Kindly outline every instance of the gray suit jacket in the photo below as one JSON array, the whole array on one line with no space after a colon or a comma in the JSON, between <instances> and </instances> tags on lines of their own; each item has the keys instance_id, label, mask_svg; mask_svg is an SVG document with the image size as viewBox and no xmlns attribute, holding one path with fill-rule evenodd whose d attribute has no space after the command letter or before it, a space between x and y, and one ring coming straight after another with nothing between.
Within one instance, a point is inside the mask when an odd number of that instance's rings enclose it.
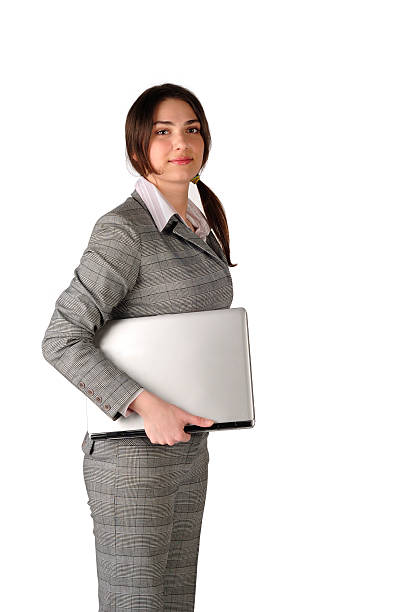
<instances>
[{"instance_id":1,"label":"gray suit jacket","mask_svg":"<svg viewBox=\"0 0 406 612\"><path fill-rule=\"evenodd\" d=\"M42 342L42 351L45 359L68 380L114 420L124 414L129 399L142 385L114 365L94 344L94 335L108 320L164 314L230 308L233 297L233 285L226 258L214 234L210 231L205 242L183 223L176 212L160 232L140 194L135 190L124 202L98 219L70 284L57 299L54 311Z\"/></svg>"}]
</instances>

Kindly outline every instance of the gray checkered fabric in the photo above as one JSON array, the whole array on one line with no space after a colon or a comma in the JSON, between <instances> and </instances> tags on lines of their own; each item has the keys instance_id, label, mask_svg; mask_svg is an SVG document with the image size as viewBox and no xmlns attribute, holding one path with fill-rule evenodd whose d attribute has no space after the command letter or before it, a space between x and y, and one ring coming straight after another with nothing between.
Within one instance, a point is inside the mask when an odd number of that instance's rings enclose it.
<instances>
[{"instance_id":1,"label":"gray checkered fabric","mask_svg":"<svg viewBox=\"0 0 406 612\"><path fill-rule=\"evenodd\" d=\"M83 469L94 528L98 583L99 612L114 612L124 610L189 612L194 610L198 557L201 527L207 488L209 453L207 447L207 432L191 434L191 441L170 446L152 444L148 438L95 440L91 452L84 455Z\"/></svg>"},{"instance_id":2,"label":"gray checkered fabric","mask_svg":"<svg viewBox=\"0 0 406 612\"><path fill-rule=\"evenodd\" d=\"M233 297L233 286L226 258L212 230L205 241L185 225L177 213L171 216L160 232L136 189L126 201L98 219L70 284L57 299L54 312L42 342L43 355L47 361L112 419L124 414L128 401L141 385L111 363L93 343L94 335L108 320L142 316L230 308ZM171 446L152 444L148 437L100 440L91 440L87 431L82 444L84 454L83 472L94 529L100 612L127 610L189 612L194 610L197 565L201 526L206 494L209 456L207 446L208 431L192 433L189 441Z\"/></svg>"},{"instance_id":3,"label":"gray checkered fabric","mask_svg":"<svg viewBox=\"0 0 406 612\"><path fill-rule=\"evenodd\" d=\"M206 242L185 225L177 213L172 215L163 229L159 232L146 205L135 189L131 196L123 203L97 220L86 248L69 286L57 299L52 317L42 342L42 351L46 360L112 419L124 415L129 399L143 386L114 365L93 343L94 335L108 320L143 316L230 308L233 296L232 280L225 255L212 231L208 234Z\"/></svg>"}]
</instances>

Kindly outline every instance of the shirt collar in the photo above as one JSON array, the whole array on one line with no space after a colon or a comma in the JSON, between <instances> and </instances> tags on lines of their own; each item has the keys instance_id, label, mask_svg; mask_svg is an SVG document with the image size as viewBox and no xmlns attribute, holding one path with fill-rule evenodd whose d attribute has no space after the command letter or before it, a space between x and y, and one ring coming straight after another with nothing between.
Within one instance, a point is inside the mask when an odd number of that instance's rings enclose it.
<instances>
[{"instance_id":1,"label":"shirt collar","mask_svg":"<svg viewBox=\"0 0 406 612\"><path fill-rule=\"evenodd\" d=\"M140 175L135 185L136 191L147 206L160 233L167 224L169 219L176 213L187 228L187 224L167 200L156 186ZM210 232L210 227L207 222L206 218L196 204L188 197L186 216L191 222L196 229L194 233L204 240Z\"/></svg>"}]
</instances>

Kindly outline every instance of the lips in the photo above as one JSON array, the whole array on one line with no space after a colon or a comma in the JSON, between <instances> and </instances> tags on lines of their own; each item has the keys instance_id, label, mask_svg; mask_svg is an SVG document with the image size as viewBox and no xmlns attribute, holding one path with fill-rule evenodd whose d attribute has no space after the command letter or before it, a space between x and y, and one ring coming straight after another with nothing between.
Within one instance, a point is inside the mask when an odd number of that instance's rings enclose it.
<instances>
[{"instance_id":1,"label":"lips","mask_svg":"<svg viewBox=\"0 0 406 612\"><path fill-rule=\"evenodd\" d=\"M169 161L172 163L184 165L189 163L193 160L190 158L179 158L175 159Z\"/></svg>"}]
</instances>

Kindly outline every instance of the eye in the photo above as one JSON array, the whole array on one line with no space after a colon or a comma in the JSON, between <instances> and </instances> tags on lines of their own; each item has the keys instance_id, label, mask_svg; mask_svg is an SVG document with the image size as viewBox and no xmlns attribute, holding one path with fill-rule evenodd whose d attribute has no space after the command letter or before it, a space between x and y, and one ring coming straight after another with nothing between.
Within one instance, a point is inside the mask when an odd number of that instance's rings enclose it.
<instances>
[{"instance_id":1,"label":"eye","mask_svg":"<svg viewBox=\"0 0 406 612\"><path fill-rule=\"evenodd\" d=\"M168 132L168 129L163 129L156 131L155 134L160 135L163 133L161 132ZM195 127L187 128L190 130L195 130L197 131L193 132L195 134L200 133L200 129Z\"/></svg>"}]
</instances>

